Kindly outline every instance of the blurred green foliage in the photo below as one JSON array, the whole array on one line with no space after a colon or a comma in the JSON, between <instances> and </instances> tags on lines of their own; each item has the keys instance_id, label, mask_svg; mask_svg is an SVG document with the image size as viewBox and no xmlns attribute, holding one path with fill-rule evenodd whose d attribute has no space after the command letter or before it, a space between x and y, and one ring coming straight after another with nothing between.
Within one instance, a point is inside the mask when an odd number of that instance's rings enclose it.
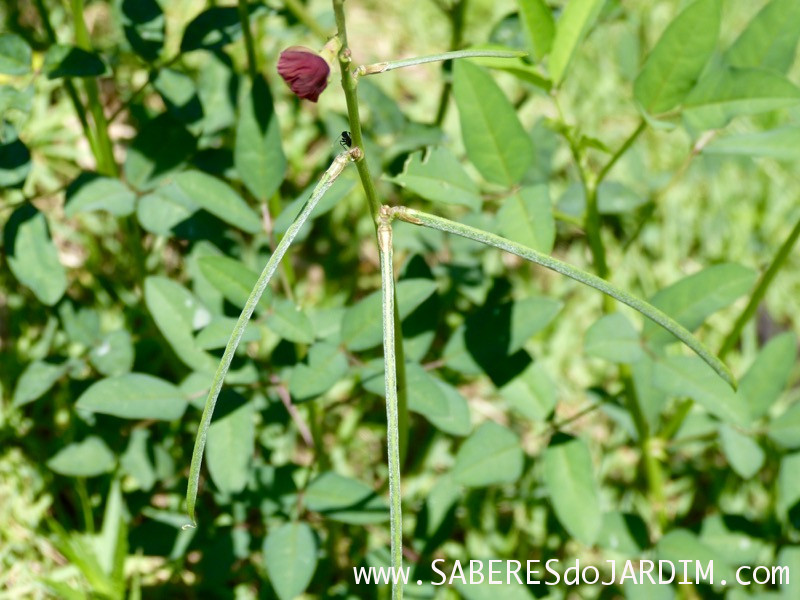
<instances>
[{"instance_id":1,"label":"blurred green foliage","mask_svg":"<svg viewBox=\"0 0 800 600\"><path fill-rule=\"evenodd\" d=\"M626 308L617 310L587 288L468 241L399 222L393 230L411 427L403 465L405 556L414 580L435 581L431 560L558 559L598 564L614 559L715 559L717 583L685 586L407 586L413 598L797 598L800 572L800 420L796 336L800 331L800 262L790 243L800 217L800 68L797 59L800 5L796 0L606 0L418 0L402 3L348 0L349 40L356 65L469 47L509 47L530 52L528 58L431 64L362 78L359 85L366 153L382 202L416 206L501 235L600 274L669 313L714 349L723 347L740 384L735 392L665 332ZM339 148L339 132L350 129L336 71L317 105L295 99L275 72L276 57L289 45L321 46L336 29L328 0L230 4L152 0L23 0L0 5L0 222L4 247L0 275L0 581L2 598L279 597L385 598L387 587L356 585L351 567L390 564L378 256L372 225L355 169L346 170L320 204L246 330L209 431L197 529L187 531L183 501L192 447L208 386L236 319L262 267ZM718 581L740 565L790 565L793 577L787 585L721 586ZM756 312L731 339L735 324L775 256L782 256ZM241 19L252 31L258 75L250 75Z\"/></svg>"}]
</instances>

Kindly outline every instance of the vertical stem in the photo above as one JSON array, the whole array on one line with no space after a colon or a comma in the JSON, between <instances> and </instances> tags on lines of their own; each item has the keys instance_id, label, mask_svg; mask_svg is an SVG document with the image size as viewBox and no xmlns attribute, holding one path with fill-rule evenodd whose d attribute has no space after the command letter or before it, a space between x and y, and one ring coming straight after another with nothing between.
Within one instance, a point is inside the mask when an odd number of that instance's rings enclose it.
<instances>
[{"instance_id":1,"label":"vertical stem","mask_svg":"<svg viewBox=\"0 0 800 600\"><path fill-rule=\"evenodd\" d=\"M348 45L344 9L344 0L333 0L333 6L339 39L341 48L338 55L342 86L345 96L353 145L361 151L355 162L367 200L377 236L380 219L380 203L366 159L360 120L356 82L350 70L351 62L351 52ZM401 456L405 456L408 424L407 397L405 370L405 363L402 334L397 336L395 345L396 359L399 366L398 370L399 384L398 388L400 416L399 421L400 429L399 434ZM399 314L395 305L394 314L394 329L401 332Z\"/></svg>"},{"instance_id":2,"label":"vertical stem","mask_svg":"<svg viewBox=\"0 0 800 600\"><path fill-rule=\"evenodd\" d=\"M393 266L391 217L387 209L381 212L381 221L378 228L378 241L381 261L382 303L386 406L387 416L387 448L389 472L391 551L392 566L397 575L402 568L402 526L399 428L395 334L395 295ZM393 583L392 598L398 600L403 596L402 583Z\"/></svg>"},{"instance_id":3,"label":"vertical stem","mask_svg":"<svg viewBox=\"0 0 800 600\"><path fill-rule=\"evenodd\" d=\"M606 260L605 250L601 235L601 223L597 199L597 190L598 182L590 182L585 178L586 211L585 226L596 272L599 277L606 278L608 273L608 268Z\"/></svg>"},{"instance_id":4,"label":"vertical stem","mask_svg":"<svg viewBox=\"0 0 800 600\"><path fill-rule=\"evenodd\" d=\"M458 0L454 6L448 11L452 26L451 33L450 50L454 51L459 49L462 43L465 8L468 0ZM448 78L443 86L434 123L437 126L441 126L446 115L449 98L452 88L452 83ZM446 62L442 68L443 72L450 72L451 68L452 62Z\"/></svg>"},{"instance_id":5,"label":"vertical stem","mask_svg":"<svg viewBox=\"0 0 800 600\"><path fill-rule=\"evenodd\" d=\"M248 6L247 0L239 0L237 5L238 9L238 14L242 29L244 38L248 61L248 69L251 79L255 79L258 74L257 59L255 51L254 39L251 31Z\"/></svg>"},{"instance_id":6,"label":"vertical stem","mask_svg":"<svg viewBox=\"0 0 800 600\"><path fill-rule=\"evenodd\" d=\"M115 177L118 175L118 168L113 155L113 147L107 129L107 123L101 101L96 79L92 78L86 78L84 84L88 98L89 108L94 122L96 146L99 152L98 171L103 174ZM75 31L76 44L85 51L92 51L91 41L83 17L83 10L84 4L83 0L71 0Z\"/></svg>"},{"instance_id":7,"label":"vertical stem","mask_svg":"<svg viewBox=\"0 0 800 600\"><path fill-rule=\"evenodd\" d=\"M738 340L745 325L754 315L767 290L777 273L783 265L797 240L800 235L800 220L799 218L794 227L779 249L768 268L763 274L750 297L749 302L737 319L732 329L725 339L719 351L719 357L723 358L734 346Z\"/></svg>"},{"instance_id":8,"label":"vertical stem","mask_svg":"<svg viewBox=\"0 0 800 600\"><path fill-rule=\"evenodd\" d=\"M95 534L95 529L92 512L91 503L86 485L86 480L82 477L78 477L76 480L76 490L79 497L80 504L86 530L88 534Z\"/></svg>"},{"instance_id":9,"label":"vertical stem","mask_svg":"<svg viewBox=\"0 0 800 600\"><path fill-rule=\"evenodd\" d=\"M79 120L85 136L88 142L97 163L101 163L101 155L95 139L87 119L86 112L71 78L64 78L64 87L68 95ZM50 22L48 13L43 0L35 0L36 7L42 22L49 41L52 44L57 43L57 38L54 30Z\"/></svg>"}]
</instances>

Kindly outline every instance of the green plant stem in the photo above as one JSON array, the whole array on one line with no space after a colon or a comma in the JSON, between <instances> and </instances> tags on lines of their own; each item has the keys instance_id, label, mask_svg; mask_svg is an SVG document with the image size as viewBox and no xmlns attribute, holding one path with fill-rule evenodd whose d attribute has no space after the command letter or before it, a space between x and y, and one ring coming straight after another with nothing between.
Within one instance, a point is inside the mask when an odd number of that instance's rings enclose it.
<instances>
[{"instance_id":1,"label":"green plant stem","mask_svg":"<svg viewBox=\"0 0 800 600\"><path fill-rule=\"evenodd\" d=\"M254 42L250 24L250 17L248 8L248 4L246 0L238 0L237 6L238 10L238 14L243 34L248 62L248 73L253 81L258 75L258 68Z\"/></svg>"},{"instance_id":2,"label":"green plant stem","mask_svg":"<svg viewBox=\"0 0 800 600\"><path fill-rule=\"evenodd\" d=\"M71 78L64 78L64 87L69 97L80 123L93 155L98 163L100 162L100 152L88 121L84 107L81 101L76 88ZM52 44L57 44L57 37L50 21L47 10L42 0L35 0L36 7L43 24L48 40Z\"/></svg>"},{"instance_id":3,"label":"green plant stem","mask_svg":"<svg viewBox=\"0 0 800 600\"><path fill-rule=\"evenodd\" d=\"M800 234L800 219L799 219L781 246L767 269L762 275L751 295L747 305L737 319L732 329L726 337L719 351L719 355L722 359L736 344L746 323L754 316L770 285L788 257Z\"/></svg>"},{"instance_id":4,"label":"green plant stem","mask_svg":"<svg viewBox=\"0 0 800 600\"><path fill-rule=\"evenodd\" d=\"M451 32L450 49L455 52L462 43L463 38L464 20L465 9L467 4L467 0L457 0L453 7L448 10L440 6L449 16L451 23ZM442 89L434 122L435 127L441 126L447 113L447 108L449 104L449 99L452 89L452 81L449 76L452 63L445 63L442 68L443 72L447 74Z\"/></svg>"},{"instance_id":5,"label":"green plant stem","mask_svg":"<svg viewBox=\"0 0 800 600\"><path fill-rule=\"evenodd\" d=\"M91 503L86 485L86 481L84 477L76 477L76 488L80 504L86 532L91 535L95 533L95 528L92 511Z\"/></svg>"},{"instance_id":6,"label":"green plant stem","mask_svg":"<svg viewBox=\"0 0 800 600\"><path fill-rule=\"evenodd\" d=\"M298 20L309 28L317 37L323 41L327 41L330 36L328 32L320 26L318 22L310 15L303 4L297 0L284 0L284 4L289 10Z\"/></svg>"},{"instance_id":7,"label":"green plant stem","mask_svg":"<svg viewBox=\"0 0 800 600\"><path fill-rule=\"evenodd\" d=\"M584 186L586 199L586 213L584 225L588 239L595 269L599 277L604 278L608 276L608 268L606 258L605 248L602 240L600 215L599 213L597 191L597 182L586 182Z\"/></svg>"},{"instance_id":8,"label":"green plant stem","mask_svg":"<svg viewBox=\"0 0 800 600\"><path fill-rule=\"evenodd\" d=\"M448 233L452 233L508 252L552 270L598 290L636 310L670 332L691 349L735 390L736 384L735 379L727 366L685 328L655 306L614 286L607 281L576 267L530 248L491 233L413 209L401 206L392 209L393 215L404 221L418 225L422 225Z\"/></svg>"},{"instance_id":9,"label":"green plant stem","mask_svg":"<svg viewBox=\"0 0 800 600\"><path fill-rule=\"evenodd\" d=\"M344 0L332 0L340 46L338 57L341 74L341 81L347 107L349 124L354 147L360 150L356 163L359 176L367 201L377 237L380 218L380 201L365 157L362 131L359 110L356 80L350 72L351 52L348 46L344 8ZM398 366L399 426L400 447L401 456L405 456L407 446L408 430L407 389L406 390L405 362L402 335L396 337L395 349ZM401 331L401 322L395 301L395 330Z\"/></svg>"},{"instance_id":10,"label":"green plant stem","mask_svg":"<svg viewBox=\"0 0 800 600\"><path fill-rule=\"evenodd\" d=\"M519 58L527 55L527 53L522 51L465 50L460 50L443 53L392 61L390 61L358 66L353 73L357 76L361 76L387 72L392 70L434 62L438 62L462 58L479 57L510 58Z\"/></svg>"},{"instance_id":11,"label":"green plant stem","mask_svg":"<svg viewBox=\"0 0 800 600\"><path fill-rule=\"evenodd\" d=\"M613 168L621 157L626 153L642 133L646 130L647 126L646 120L641 118L637 127L632 133L623 143L600 171L596 180L598 185L603 182L608 174Z\"/></svg>"},{"instance_id":12,"label":"green plant stem","mask_svg":"<svg viewBox=\"0 0 800 600\"><path fill-rule=\"evenodd\" d=\"M208 430L217 400L234 355L256 306L286 252L318 203L347 165L358 153L358 148L354 149L338 155L323 176L299 214L286 232L268 261L249 296L227 344L211 385L196 438L191 462L186 500L188 516L191 520L190 527L195 527L195 507L199 484L199 476Z\"/></svg>"},{"instance_id":13,"label":"green plant stem","mask_svg":"<svg viewBox=\"0 0 800 600\"><path fill-rule=\"evenodd\" d=\"M103 174L114 177L118 176L118 167L113 155L113 146L108 133L108 127L102 104L96 78L86 78L84 82L90 110L94 124L96 144L99 152L98 161L98 171ZM77 45L84 50L91 52L93 50L88 31L86 27L83 15L84 4L83 0L71 0L75 31L75 37Z\"/></svg>"},{"instance_id":14,"label":"green plant stem","mask_svg":"<svg viewBox=\"0 0 800 600\"><path fill-rule=\"evenodd\" d=\"M391 217L384 209L378 231L378 240L381 264L382 313L384 354L385 388L387 420L387 450L389 473L391 557L392 567L399 573L403 565L402 540L401 483L398 402L395 335L395 296L393 263ZM395 600L402 600L403 592L402 584L393 584L391 597Z\"/></svg>"}]
</instances>

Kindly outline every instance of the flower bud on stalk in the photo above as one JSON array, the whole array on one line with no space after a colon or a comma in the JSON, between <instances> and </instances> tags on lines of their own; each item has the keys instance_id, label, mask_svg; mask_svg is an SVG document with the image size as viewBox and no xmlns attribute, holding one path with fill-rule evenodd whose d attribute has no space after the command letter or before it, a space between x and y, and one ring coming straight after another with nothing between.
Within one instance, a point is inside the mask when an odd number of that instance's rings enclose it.
<instances>
[{"instance_id":1,"label":"flower bud on stalk","mask_svg":"<svg viewBox=\"0 0 800 600\"><path fill-rule=\"evenodd\" d=\"M319 54L310 49L299 46L295 46L288 48L281 53L278 61L277 70L294 94L301 98L316 102L327 86L330 69L330 64L338 51L339 43L338 38L332 38Z\"/></svg>"}]
</instances>

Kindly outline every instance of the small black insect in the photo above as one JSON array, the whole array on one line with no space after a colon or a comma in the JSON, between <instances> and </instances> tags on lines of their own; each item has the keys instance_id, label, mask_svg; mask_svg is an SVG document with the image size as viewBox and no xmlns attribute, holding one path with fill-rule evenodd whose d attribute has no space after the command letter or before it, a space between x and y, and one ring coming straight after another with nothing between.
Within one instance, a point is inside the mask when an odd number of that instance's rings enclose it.
<instances>
[{"instance_id":1,"label":"small black insect","mask_svg":"<svg viewBox=\"0 0 800 600\"><path fill-rule=\"evenodd\" d=\"M351 135L349 131L343 131L341 134L340 144L344 149L348 149L352 147L352 140Z\"/></svg>"}]
</instances>

